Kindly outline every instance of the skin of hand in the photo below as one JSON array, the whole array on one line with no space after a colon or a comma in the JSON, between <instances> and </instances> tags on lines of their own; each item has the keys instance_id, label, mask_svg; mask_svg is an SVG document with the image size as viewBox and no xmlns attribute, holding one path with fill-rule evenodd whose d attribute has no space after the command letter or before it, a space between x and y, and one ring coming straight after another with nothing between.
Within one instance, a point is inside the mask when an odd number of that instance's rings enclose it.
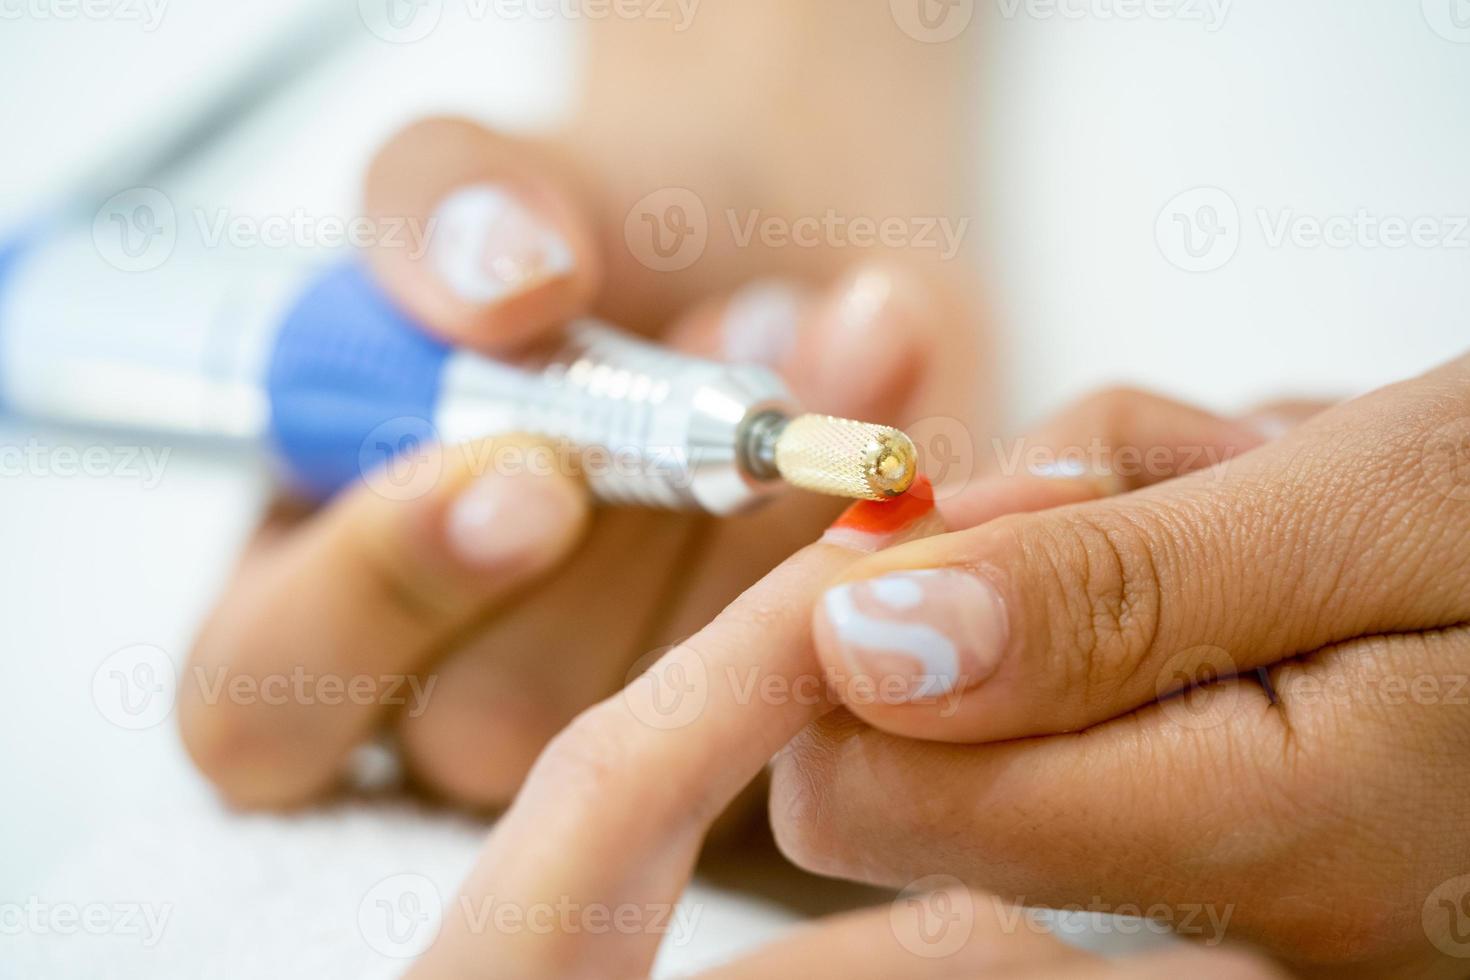
<instances>
[{"instance_id":1,"label":"skin of hand","mask_svg":"<svg viewBox=\"0 0 1470 980\"><path fill-rule=\"evenodd\" d=\"M1038 513L1011 515L878 554L847 567L814 609L815 644L826 669L899 680L913 701L851 702L803 731L774 763L770 806L779 844L801 866L822 873L893 886L940 871L1019 903L1104 910L1153 907L1177 926L1204 910L1235 939L1268 949L1305 977L1462 977L1470 950L1470 843L1464 832L1470 784L1470 357L1322 412L1262 446L1225 436L1244 455L1190 474L1175 474L1210 438L1181 434L1178 415L1123 395L1081 411L1104 420L1068 437L1043 435L1029 444L1048 453L1100 432L1112 457L1157 460L1114 489L1128 492Z\"/></svg>"},{"instance_id":2,"label":"skin of hand","mask_svg":"<svg viewBox=\"0 0 1470 980\"><path fill-rule=\"evenodd\" d=\"M372 249L366 257L391 298L436 335L492 355L511 355L589 312L692 353L771 365L808 409L898 424L937 416L962 431L984 432L977 316L961 258L947 261L921 249L799 248L765 240L735 241L726 214L793 221L831 209L848 216L956 215L963 155L944 153L942 122L962 115L948 86L964 57L926 51L894 30L886 10L851 18L849 33L822 43L821 18L804 6L752 0L709 4L675 44L645 22L594 24L585 105L567 134L544 140L509 139L458 119L432 119L410 127L383 149L365 177L366 213L383 224L425 229L423 240ZM379 731L390 731L414 783L457 804L494 808L510 800L543 745L581 710L621 688L640 657L686 637L830 520L842 503L796 494L749 516L729 520L593 507L565 453L514 435L435 451L422 460L438 479L406 498L377 471L314 514L284 503L269 515L199 636L181 685L179 718L186 749L230 802L247 807L297 806L337 787L354 748ZM802 43L806 67L822 78L843 63L865 107L839 110L815 96L771 100L793 69L729 77L731 34ZM709 214L709 247L688 269L664 270L637 237L640 201L671 189L692 191ZM889 90L851 65L884 51L908 81ZM838 162L832 127L875 151ZM680 87L649 71L660 59L683 74ZM892 180L928 166L930 180Z\"/></svg>"},{"instance_id":3,"label":"skin of hand","mask_svg":"<svg viewBox=\"0 0 1470 980\"><path fill-rule=\"evenodd\" d=\"M446 909L433 943L408 974L416 980L634 978L649 976L660 942L688 940L669 925L711 821L787 740L834 706L827 687L833 678L818 662L808 629L811 605L831 579L858 564L866 552L942 530L932 512L921 511L902 527L860 531L843 525L789 559L742 595L708 626L666 654L623 691L583 713L546 748L514 803L493 831L473 871ZM1182 947L1143 957L1108 962L1058 942L1033 918L956 884L935 893L915 889L883 907L816 922L765 949L701 975L713 980L791 976L845 980L889 978L1195 978L1199 980L1271 980L1285 975L1253 956L1231 950ZM1035 479L978 489L968 504L976 514L1047 506L1085 498L1090 488L1082 481Z\"/></svg>"}]
</instances>

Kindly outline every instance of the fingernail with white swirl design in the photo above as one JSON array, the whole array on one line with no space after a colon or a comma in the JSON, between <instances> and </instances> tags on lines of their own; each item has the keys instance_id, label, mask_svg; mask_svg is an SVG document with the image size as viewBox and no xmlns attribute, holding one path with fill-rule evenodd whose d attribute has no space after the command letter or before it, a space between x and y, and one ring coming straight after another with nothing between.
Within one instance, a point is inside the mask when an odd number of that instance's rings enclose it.
<instances>
[{"instance_id":1,"label":"fingernail with white swirl design","mask_svg":"<svg viewBox=\"0 0 1470 980\"><path fill-rule=\"evenodd\" d=\"M571 274L575 265L571 250L552 224L517 195L498 185L484 184L460 188L449 195L437 208L432 225L431 256L440 278L460 300L478 305L501 301L550 280Z\"/></svg>"},{"instance_id":2,"label":"fingernail with white swirl design","mask_svg":"<svg viewBox=\"0 0 1470 980\"><path fill-rule=\"evenodd\" d=\"M979 577L956 569L899 571L878 578L837 586L827 591L816 617L817 643L838 651L853 670L882 684L895 677L906 680L907 700L931 699L978 684L994 673L1006 645L1008 630L1004 601L995 586Z\"/></svg>"}]
</instances>

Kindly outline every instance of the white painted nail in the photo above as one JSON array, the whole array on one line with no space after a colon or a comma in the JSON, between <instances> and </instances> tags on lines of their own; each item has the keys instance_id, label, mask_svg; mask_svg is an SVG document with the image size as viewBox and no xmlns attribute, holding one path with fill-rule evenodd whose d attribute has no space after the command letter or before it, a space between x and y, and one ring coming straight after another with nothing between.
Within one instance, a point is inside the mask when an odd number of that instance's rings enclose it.
<instances>
[{"instance_id":1,"label":"white painted nail","mask_svg":"<svg viewBox=\"0 0 1470 980\"><path fill-rule=\"evenodd\" d=\"M464 187L450 194L439 205L433 219L431 258L438 275L459 298L471 303L486 305L572 271L575 262L570 248L554 228L505 188L489 184Z\"/></svg>"},{"instance_id":2,"label":"white painted nail","mask_svg":"<svg viewBox=\"0 0 1470 980\"><path fill-rule=\"evenodd\" d=\"M729 301L721 325L722 355L729 362L777 366L785 362L794 347L805 298L803 291L795 285L777 280L768 280L750 284L737 292Z\"/></svg>"},{"instance_id":3,"label":"white painted nail","mask_svg":"<svg viewBox=\"0 0 1470 980\"><path fill-rule=\"evenodd\" d=\"M999 665L1007 641L1008 627L1004 602L995 587L978 577L955 569L898 571L875 579L833 587L824 596L821 612L826 640L835 643L843 658L858 672L878 680L895 676L905 680L908 700L937 697L976 685L991 675Z\"/></svg>"}]
</instances>

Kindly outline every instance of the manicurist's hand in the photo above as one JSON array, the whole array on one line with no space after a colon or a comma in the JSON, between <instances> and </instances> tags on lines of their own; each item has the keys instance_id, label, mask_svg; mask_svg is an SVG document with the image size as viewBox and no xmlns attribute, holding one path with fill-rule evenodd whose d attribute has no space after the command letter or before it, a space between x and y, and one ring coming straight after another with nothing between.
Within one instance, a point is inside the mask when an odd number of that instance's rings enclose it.
<instances>
[{"instance_id":1,"label":"manicurist's hand","mask_svg":"<svg viewBox=\"0 0 1470 980\"><path fill-rule=\"evenodd\" d=\"M859 699L804 731L776 762L770 806L780 842L801 865L830 874L895 885L937 872L1030 904L1154 910L1177 926L1213 919L1233 938L1264 945L1309 976L1463 976L1469 952L1462 913L1470 904L1470 752L1470 358L1461 361L1328 410L1225 464L1176 475L1213 437L1178 426L1182 416L1123 397L1095 426L1029 443L1042 459L1059 445L1107 447L1100 466L1084 451L1063 472L1115 471L1114 496L1000 519L893 549L845 567L815 607L815 642L825 668L900 691L899 698Z\"/></svg>"},{"instance_id":2,"label":"manicurist's hand","mask_svg":"<svg viewBox=\"0 0 1470 980\"><path fill-rule=\"evenodd\" d=\"M984 432L976 313L963 288L962 256L934 250L938 217L960 229L958 156L941 152L960 90L950 83L963 54L930 52L895 30L886 8L853 16L845 3L753 0L704 8L690 29L673 37L655 20L593 25L584 111L566 130L547 140L510 139L461 120L428 120L409 128L383 149L366 174L366 214L395 233L365 256L386 293L428 330L457 345L507 357L589 313L692 353L772 366L808 409L898 424L936 415L947 430ZM420 470L440 475L410 495L369 477L314 514L284 504L266 521L203 630L181 683L180 718L187 749L229 800L244 806L287 806L311 799L335 787L353 748L380 731L394 736L413 780L433 793L473 807L507 803L543 744L582 709L620 689L638 658L688 635L831 520L840 502L796 495L750 517L726 521L594 506L561 452L524 435L447 448ZM846 224L810 245L764 230L805 228L831 211L847 222L895 219L917 237L894 247L857 247ZM665 262L695 215L691 196L703 211L703 253ZM760 50L787 51L783 36L807 54L756 67L737 37L760 38ZM840 105L791 81L790 73L848 83ZM863 52L882 52L895 77L873 78ZM867 147L859 159L831 159L852 144ZM835 16L849 26L839 40L827 28ZM831 126L847 126L848 141L827 139Z\"/></svg>"},{"instance_id":3,"label":"manicurist's hand","mask_svg":"<svg viewBox=\"0 0 1470 980\"><path fill-rule=\"evenodd\" d=\"M897 505L863 505L820 541L800 551L740 597L712 623L666 655L624 691L584 713L545 750L513 805L496 827L459 895L447 904L437 939L408 975L425 980L502 977L517 980L621 980L648 976L661 941L690 943L688 909L673 911L712 820L785 742L833 706L809 634L810 609L827 582L861 564L862 554L941 530L923 496ZM1032 917L993 898L955 886L931 893L917 887L888 906L813 923L776 944L703 975L712 978L999 978L1194 978L1198 980L1263 980L1283 976L1262 961L1223 949L1183 948L1144 958L1106 962L1061 944ZM1006 507L1043 506L1086 493L1084 485L1040 482L1006 488ZM1001 495L991 494L981 508L1002 506Z\"/></svg>"}]
</instances>

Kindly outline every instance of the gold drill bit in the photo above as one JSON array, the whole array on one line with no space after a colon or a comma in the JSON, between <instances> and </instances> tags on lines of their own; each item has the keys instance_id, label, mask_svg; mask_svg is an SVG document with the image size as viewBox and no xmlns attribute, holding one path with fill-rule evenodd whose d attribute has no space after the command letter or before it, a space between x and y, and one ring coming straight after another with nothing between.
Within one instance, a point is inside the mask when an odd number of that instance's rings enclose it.
<instances>
[{"instance_id":1,"label":"gold drill bit","mask_svg":"<svg viewBox=\"0 0 1470 980\"><path fill-rule=\"evenodd\" d=\"M917 475L917 451L908 436L894 428L828 416L808 414L794 418L781 429L775 440L773 461L776 469L787 483L813 492L858 499L883 500L898 496L908 490Z\"/></svg>"}]
</instances>

